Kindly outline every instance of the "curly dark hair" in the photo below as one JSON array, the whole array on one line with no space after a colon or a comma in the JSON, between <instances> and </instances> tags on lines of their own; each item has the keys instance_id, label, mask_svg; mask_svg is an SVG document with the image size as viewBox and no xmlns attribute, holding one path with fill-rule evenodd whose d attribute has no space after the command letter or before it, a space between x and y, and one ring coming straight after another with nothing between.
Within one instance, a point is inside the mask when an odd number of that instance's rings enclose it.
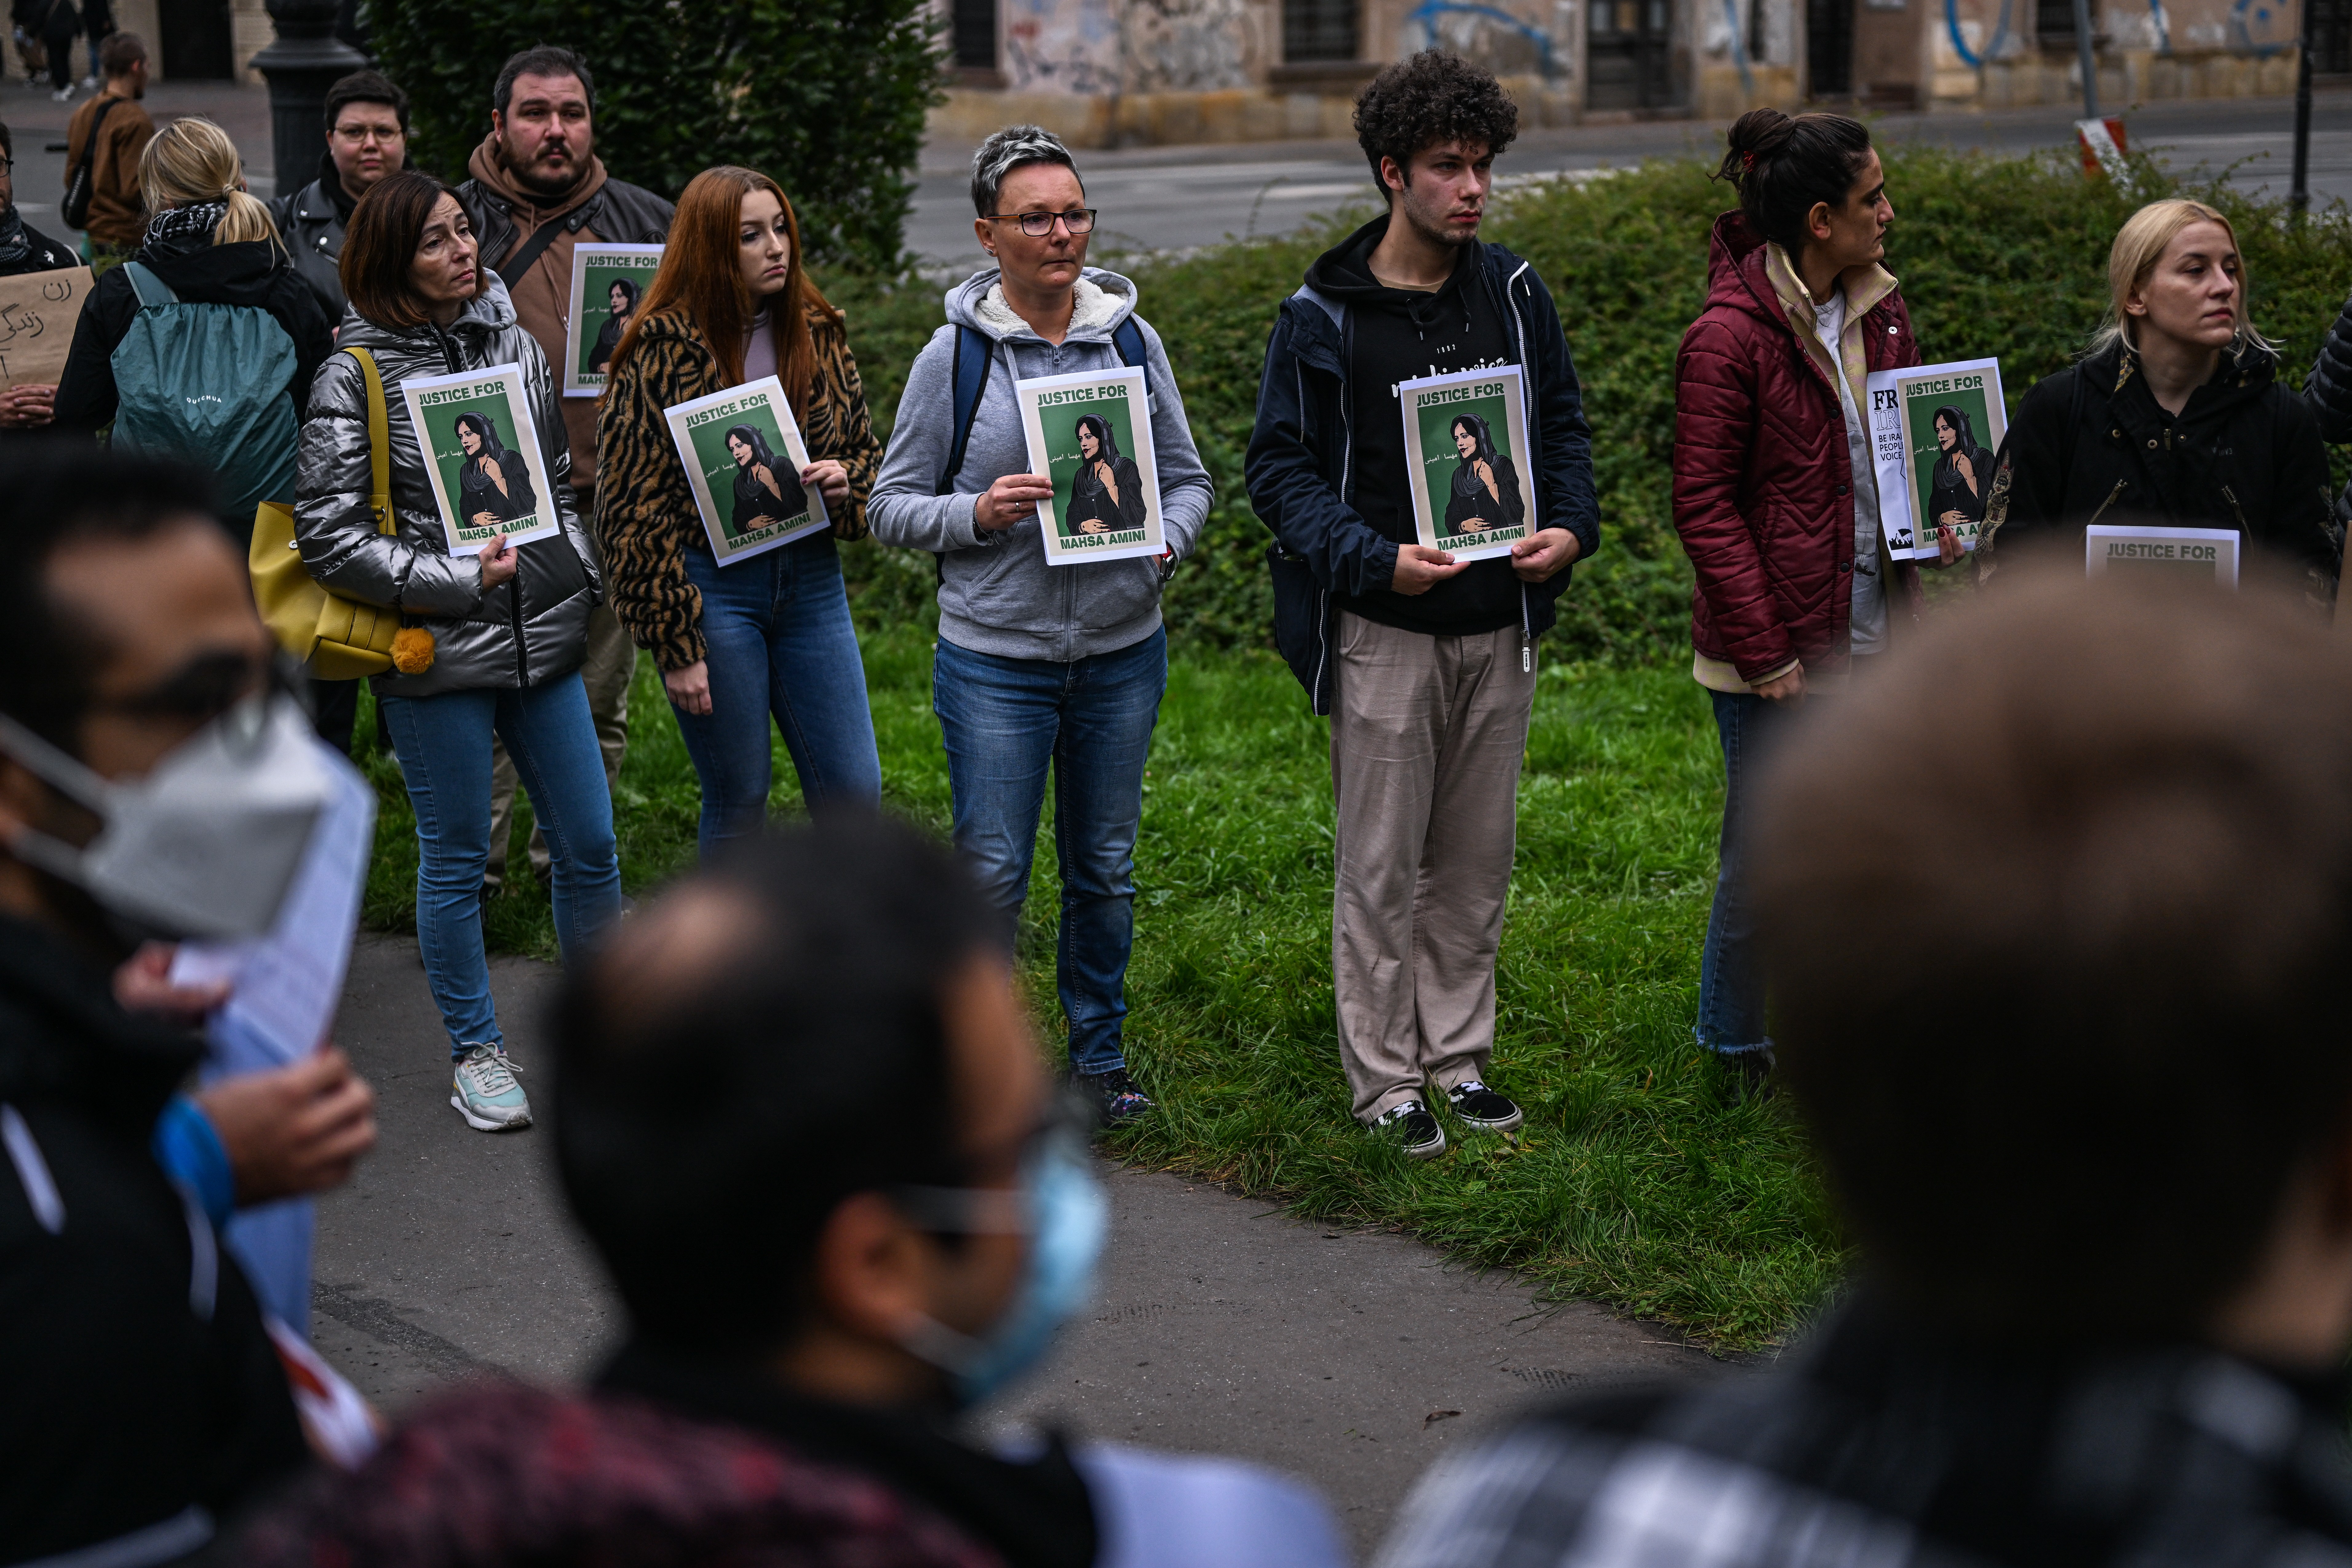
<instances>
[{"instance_id":1,"label":"curly dark hair","mask_svg":"<svg viewBox=\"0 0 2352 1568\"><path fill-rule=\"evenodd\" d=\"M1518 108L1491 73L1452 54L1429 48L1384 68L1356 100L1352 122L1377 184L1389 195L1381 173L1383 158L1394 160L1401 171L1409 169L1411 157L1433 146L1455 141L1484 144L1490 155L1502 153L1517 134Z\"/></svg>"}]
</instances>

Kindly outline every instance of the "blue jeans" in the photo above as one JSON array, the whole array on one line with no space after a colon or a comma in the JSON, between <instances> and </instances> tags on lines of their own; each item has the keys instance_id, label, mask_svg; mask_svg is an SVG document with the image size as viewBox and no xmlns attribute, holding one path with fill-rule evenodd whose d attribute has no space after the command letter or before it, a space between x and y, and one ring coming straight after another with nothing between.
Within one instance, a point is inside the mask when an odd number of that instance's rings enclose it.
<instances>
[{"instance_id":1,"label":"blue jeans","mask_svg":"<svg viewBox=\"0 0 2352 1568\"><path fill-rule=\"evenodd\" d=\"M579 963L593 940L620 912L621 890L610 795L583 682L575 671L531 688L469 689L421 698L383 697L382 707L415 816L420 852L417 895L419 941L430 987L444 1018L454 1057L474 1044L503 1045L489 989L480 913L491 818L491 739L494 731L506 746L551 851L553 919L564 962Z\"/></svg>"},{"instance_id":2,"label":"blue jeans","mask_svg":"<svg viewBox=\"0 0 2352 1568\"><path fill-rule=\"evenodd\" d=\"M1063 887L1056 973L1074 1070L1092 1074L1123 1068L1124 976L1133 939L1133 853L1139 827L1143 775L1168 669L1165 632L1128 647L1067 663L1018 659L971 652L940 637L934 662L934 700L951 773L954 840L1004 920L1003 937L1011 947L1027 888L1050 761L1055 784L1055 840Z\"/></svg>"},{"instance_id":3,"label":"blue jeans","mask_svg":"<svg viewBox=\"0 0 2352 1568\"><path fill-rule=\"evenodd\" d=\"M878 756L864 672L833 538L821 532L731 566L720 566L705 543L690 542L684 552L688 576L701 594L711 712L700 716L677 711L677 722L703 789L698 847L707 860L722 843L762 829L772 778L771 714L780 729L811 810L843 803L875 808L881 798Z\"/></svg>"},{"instance_id":4,"label":"blue jeans","mask_svg":"<svg viewBox=\"0 0 2352 1568\"><path fill-rule=\"evenodd\" d=\"M1755 918L1746 863L1748 819L1759 766L1801 710L1797 707L1749 694L1710 692L1725 762L1726 791L1719 855L1719 876L1702 956L1696 1037L1703 1047L1727 1055L1769 1048L1764 977L1757 947Z\"/></svg>"}]
</instances>

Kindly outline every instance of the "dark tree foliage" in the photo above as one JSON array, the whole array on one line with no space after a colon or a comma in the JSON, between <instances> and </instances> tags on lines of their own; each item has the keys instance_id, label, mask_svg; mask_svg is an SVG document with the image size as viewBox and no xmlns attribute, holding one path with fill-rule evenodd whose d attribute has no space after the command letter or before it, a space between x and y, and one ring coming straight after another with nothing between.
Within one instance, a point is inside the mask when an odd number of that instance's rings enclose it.
<instances>
[{"instance_id":1,"label":"dark tree foliage","mask_svg":"<svg viewBox=\"0 0 2352 1568\"><path fill-rule=\"evenodd\" d=\"M898 265L926 112L936 93L942 51L923 0L733 0L725 5L655 0L516 0L490 7L446 0L365 0L381 67L411 94L414 110L413 161L455 181L489 127L492 86L502 62L515 50L542 43L569 46L588 59L597 85L596 147L612 174L674 198L697 172L718 163L739 163L771 174L793 198L811 258L887 272Z\"/></svg>"}]
</instances>

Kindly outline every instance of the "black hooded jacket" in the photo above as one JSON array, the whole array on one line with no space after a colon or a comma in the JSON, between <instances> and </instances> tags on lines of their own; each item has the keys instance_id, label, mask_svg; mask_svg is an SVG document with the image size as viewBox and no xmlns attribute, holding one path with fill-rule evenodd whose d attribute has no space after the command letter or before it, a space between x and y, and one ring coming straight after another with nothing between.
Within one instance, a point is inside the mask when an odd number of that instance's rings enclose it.
<instances>
[{"instance_id":1,"label":"black hooded jacket","mask_svg":"<svg viewBox=\"0 0 2352 1568\"><path fill-rule=\"evenodd\" d=\"M284 1374L245 1279L204 1217L171 1184L149 1151L157 1117L200 1053L194 1036L126 1014L112 999L107 973L47 929L0 915L0 1550L12 1561L57 1555L163 1526L178 1531L182 1554L203 1544L214 1521L240 1507L300 1463L306 1453Z\"/></svg>"},{"instance_id":2,"label":"black hooded jacket","mask_svg":"<svg viewBox=\"0 0 2352 1568\"><path fill-rule=\"evenodd\" d=\"M344 189L330 153L320 153L320 176L291 194L268 204L296 268L311 289L331 328L340 321L347 304L340 280L339 261L355 200Z\"/></svg>"},{"instance_id":3,"label":"black hooded jacket","mask_svg":"<svg viewBox=\"0 0 2352 1568\"><path fill-rule=\"evenodd\" d=\"M2213 379L2195 389L2177 418L2157 404L2133 351L2117 342L2035 385L2025 396L2003 440L1985 514L1985 530L1999 552L2046 544L2072 551L2079 563L2084 527L2094 521L2236 530L2249 548L2295 574L2306 594L2332 601L2341 551L2331 520L2327 458L2315 418L2305 401L2275 379L2275 357L2256 346L2224 358Z\"/></svg>"},{"instance_id":4,"label":"black hooded jacket","mask_svg":"<svg viewBox=\"0 0 2352 1568\"><path fill-rule=\"evenodd\" d=\"M185 301L262 308L269 311L290 338L296 353L295 373L286 388L299 426L314 374L334 348L333 328L310 288L278 245L264 240L214 246L208 233L148 243L133 256ZM110 359L141 309L131 278L117 267L100 278L79 319L55 402L55 423L59 428L94 431L114 419L119 401Z\"/></svg>"}]
</instances>

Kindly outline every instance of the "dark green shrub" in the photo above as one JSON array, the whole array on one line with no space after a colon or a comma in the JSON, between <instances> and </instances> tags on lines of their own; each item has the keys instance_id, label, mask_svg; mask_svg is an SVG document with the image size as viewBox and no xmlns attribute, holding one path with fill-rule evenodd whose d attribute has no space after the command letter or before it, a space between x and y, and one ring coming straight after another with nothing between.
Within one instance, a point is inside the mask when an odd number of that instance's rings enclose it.
<instances>
[{"instance_id":1,"label":"dark green shrub","mask_svg":"<svg viewBox=\"0 0 2352 1568\"><path fill-rule=\"evenodd\" d=\"M420 165L456 179L489 127L492 85L504 60L517 49L545 42L579 50L597 77L597 150L613 174L674 197L695 174L716 163L740 163L770 173L793 196L810 255L890 272L898 264L926 111L936 92L940 54L924 0L743 0L734 5L679 6L659 0L517 0L489 7L436 0L364 0L383 68L411 94L415 125L411 155Z\"/></svg>"}]
</instances>

